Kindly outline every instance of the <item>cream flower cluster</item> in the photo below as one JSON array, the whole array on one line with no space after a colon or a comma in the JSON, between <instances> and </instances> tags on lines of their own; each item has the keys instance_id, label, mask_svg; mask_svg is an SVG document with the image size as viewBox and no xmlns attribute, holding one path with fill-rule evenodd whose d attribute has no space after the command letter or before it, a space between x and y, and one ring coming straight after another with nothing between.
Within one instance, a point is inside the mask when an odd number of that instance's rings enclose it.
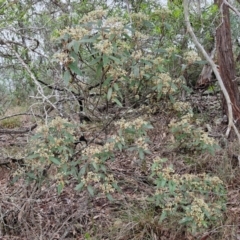
<instances>
[{"instance_id":1,"label":"cream flower cluster","mask_svg":"<svg viewBox=\"0 0 240 240\"><path fill-rule=\"evenodd\" d=\"M170 94L175 93L178 89L176 86L175 88L173 84L178 84L179 79L177 79L175 80L170 77L169 73L158 73L156 78L153 81L154 84L157 85L162 84L162 93L165 94Z\"/></svg>"},{"instance_id":2,"label":"cream flower cluster","mask_svg":"<svg viewBox=\"0 0 240 240\"><path fill-rule=\"evenodd\" d=\"M64 65L66 65L74 61L74 58L69 56L67 53L61 52L62 53L58 53L54 54L54 55L53 57L57 60Z\"/></svg>"},{"instance_id":3,"label":"cream flower cluster","mask_svg":"<svg viewBox=\"0 0 240 240\"><path fill-rule=\"evenodd\" d=\"M90 31L85 28L79 26L75 28L72 28L68 27L61 31L60 32L61 35L63 35L67 33L68 34L72 37L72 39L76 40L80 40L85 36L90 34Z\"/></svg>"},{"instance_id":4,"label":"cream flower cluster","mask_svg":"<svg viewBox=\"0 0 240 240\"><path fill-rule=\"evenodd\" d=\"M31 153L28 158L25 159L26 166L28 166L30 171L35 172L36 176L50 166L51 166L51 173L49 177L58 181L63 180L65 173L62 169L72 155L72 146L75 139L73 135L75 131L74 130L74 126L68 122L68 120L60 117L56 117L47 125L41 125L37 128L36 132L40 136L32 141L33 147L31 147ZM70 134L72 137L69 138Z\"/></svg>"},{"instance_id":5,"label":"cream flower cluster","mask_svg":"<svg viewBox=\"0 0 240 240\"><path fill-rule=\"evenodd\" d=\"M118 35L122 33L124 30L124 23L125 23L123 19L121 18L113 17L109 17L109 19L108 17L104 23L103 22L103 27L105 28L109 28L109 35L114 34L118 34Z\"/></svg>"},{"instance_id":6,"label":"cream flower cluster","mask_svg":"<svg viewBox=\"0 0 240 240\"><path fill-rule=\"evenodd\" d=\"M99 185L99 189L105 194L113 193L115 190L112 185L112 184L117 182L115 180L113 176L114 175L109 174L106 178L105 176L105 181L104 183Z\"/></svg>"},{"instance_id":7,"label":"cream flower cluster","mask_svg":"<svg viewBox=\"0 0 240 240\"><path fill-rule=\"evenodd\" d=\"M136 20L135 19L139 21L145 21L149 19L149 16L141 12L137 12L139 13L133 13L130 15L132 18L132 19Z\"/></svg>"},{"instance_id":8,"label":"cream flower cluster","mask_svg":"<svg viewBox=\"0 0 240 240\"><path fill-rule=\"evenodd\" d=\"M81 179L81 181L84 185L86 187L90 185L94 185L95 188L99 189L102 193L106 194L113 193L115 190L112 184L117 182L115 180L112 174L109 175L104 178L104 182L101 182L101 178L100 174L89 171L85 177L84 175Z\"/></svg>"},{"instance_id":9,"label":"cream flower cluster","mask_svg":"<svg viewBox=\"0 0 240 240\"><path fill-rule=\"evenodd\" d=\"M93 183L99 183L101 179L99 174L95 173L91 171L89 171L86 176L85 178L84 175L81 179L81 182L85 185L83 186L87 186Z\"/></svg>"},{"instance_id":10,"label":"cream flower cluster","mask_svg":"<svg viewBox=\"0 0 240 240\"><path fill-rule=\"evenodd\" d=\"M101 19L105 16L106 16L107 12L107 10L102 10L104 9L100 8L99 9L92 11L85 15L81 18L80 23L85 23L92 22L96 20Z\"/></svg>"},{"instance_id":11,"label":"cream flower cluster","mask_svg":"<svg viewBox=\"0 0 240 240\"><path fill-rule=\"evenodd\" d=\"M171 128L179 128L183 130L184 132L189 133L191 132L193 125L190 124L191 120L193 116L194 115L190 112L186 113L188 114L183 115L179 121L177 121L177 120L173 118L170 122L168 126Z\"/></svg>"},{"instance_id":12,"label":"cream flower cluster","mask_svg":"<svg viewBox=\"0 0 240 240\"><path fill-rule=\"evenodd\" d=\"M192 111L192 108L190 103L188 102L176 101L173 105L173 109L178 112L184 112L188 111L188 112Z\"/></svg>"},{"instance_id":13,"label":"cream flower cluster","mask_svg":"<svg viewBox=\"0 0 240 240\"><path fill-rule=\"evenodd\" d=\"M87 156L89 160L90 158L91 160L92 161L96 163L100 163L100 159L97 157L93 155L95 155L101 153L103 150L103 146L97 145L90 145L86 147L83 151L83 155Z\"/></svg>"},{"instance_id":14,"label":"cream flower cluster","mask_svg":"<svg viewBox=\"0 0 240 240\"><path fill-rule=\"evenodd\" d=\"M108 69L108 73L113 79L114 80L118 80L124 78L122 77L127 75L127 72L122 68L118 66L114 68L112 67L110 67L109 71Z\"/></svg>"},{"instance_id":15,"label":"cream flower cluster","mask_svg":"<svg viewBox=\"0 0 240 240\"><path fill-rule=\"evenodd\" d=\"M153 63L156 65L159 65L163 63L164 61L164 59L160 57L157 57L153 59Z\"/></svg>"},{"instance_id":16,"label":"cream flower cluster","mask_svg":"<svg viewBox=\"0 0 240 240\"><path fill-rule=\"evenodd\" d=\"M197 52L193 51L189 51L184 54L184 59L188 62L186 63L191 64L197 61L201 61L201 58L199 57Z\"/></svg>"},{"instance_id":17,"label":"cream flower cluster","mask_svg":"<svg viewBox=\"0 0 240 240\"><path fill-rule=\"evenodd\" d=\"M137 60L141 59L143 55L141 50L137 50L135 51L131 54L131 56L132 58L136 60Z\"/></svg>"},{"instance_id":18,"label":"cream flower cluster","mask_svg":"<svg viewBox=\"0 0 240 240\"><path fill-rule=\"evenodd\" d=\"M186 211L186 216L193 218L195 223L197 223L198 227L200 227L204 226L205 214L206 210L209 214L211 212L208 205L203 199L199 198L194 198L194 199L191 205L189 210Z\"/></svg>"},{"instance_id":19,"label":"cream flower cluster","mask_svg":"<svg viewBox=\"0 0 240 240\"><path fill-rule=\"evenodd\" d=\"M146 139L141 137L136 139L134 140L136 141L134 141L136 145L140 148L145 149L143 150L148 150L148 145L145 140Z\"/></svg>"},{"instance_id":20,"label":"cream flower cluster","mask_svg":"<svg viewBox=\"0 0 240 240\"><path fill-rule=\"evenodd\" d=\"M149 36L140 32L141 31L135 31L133 37L138 40L148 40Z\"/></svg>"},{"instance_id":21,"label":"cream flower cluster","mask_svg":"<svg viewBox=\"0 0 240 240\"><path fill-rule=\"evenodd\" d=\"M165 49L168 54L174 54L172 53L176 52L176 47L169 47Z\"/></svg>"},{"instance_id":22,"label":"cream flower cluster","mask_svg":"<svg viewBox=\"0 0 240 240\"><path fill-rule=\"evenodd\" d=\"M142 126L147 124L146 120L145 122L140 116L139 118L137 118L134 120L130 122L125 120L126 119L121 119L114 124L117 126L119 126L120 129L125 130L125 129L134 127L137 130L142 128Z\"/></svg>"},{"instance_id":23,"label":"cream flower cluster","mask_svg":"<svg viewBox=\"0 0 240 240\"><path fill-rule=\"evenodd\" d=\"M201 133L200 140L202 141L206 144L208 145L212 145L216 144L216 140L215 142L214 138L209 137L207 132L206 132L202 130L200 130L200 135Z\"/></svg>"},{"instance_id":24,"label":"cream flower cluster","mask_svg":"<svg viewBox=\"0 0 240 240\"><path fill-rule=\"evenodd\" d=\"M193 114L191 111L186 114L182 116L180 120L178 122L176 119L172 119L169 124L169 128L176 129L178 129L179 130L175 132L175 134L179 134L183 133L188 134L188 137L193 141L199 140L203 142L204 144L213 146L214 144L215 146L216 142L214 139L214 138L209 137L207 133L201 128L196 128L192 123L191 125ZM186 140L182 140L183 143ZM187 146L188 144L186 143L185 145Z\"/></svg>"},{"instance_id":25,"label":"cream flower cluster","mask_svg":"<svg viewBox=\"0 0 240 240\"><path fill-rule=\"evenodd\" d=\"M94 47L100 51L101 52L105 54L112 54L113 52L113 48L112 44L109 39L103 39L96 43L94 43Z\"/></svg>"},{"instance_id":26,"label":"cream flower cluster","mask_svg":"<svg viewBox=\"0 0 240 240\"><path fill-rule=\"evenodd\" d=\"M152 169L152 173L156 176L160 177L158 181L165 182L164 186L156 188L154 195L159 199L161 199L159 204L167 214L171 214L178 209L182 209L181 206L184 205L183 217L187 216L192 218L193 223L196 223L199 228L205 227L205 223L210 219L207 218L208 214L215 217L221 217L221 211L223 207L219 201L211 200L207 197L205 200L205 193L211 192L210 193L219 194L219 186L223 187L223 183L218 177L214 176L212 177L205 173L201 174L184 174L182 175L175 173L174 169L170 166L162 167L162 163L163 163L167 160L159 158L161 157L156 157L153 161ZM171 189L172 184L175 186ZM218 196L222 199L223 201L222 196Z\"/></svg>"}]
</instances>

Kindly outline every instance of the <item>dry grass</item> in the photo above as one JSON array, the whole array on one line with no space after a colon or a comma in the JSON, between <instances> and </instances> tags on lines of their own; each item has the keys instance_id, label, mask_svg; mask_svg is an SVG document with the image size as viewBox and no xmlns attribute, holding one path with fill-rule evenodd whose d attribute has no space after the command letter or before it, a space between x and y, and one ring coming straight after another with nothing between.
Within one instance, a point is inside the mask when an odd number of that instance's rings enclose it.
<instances>
[{"instance_id":1,"label":"dry grass","mask_svg":"<svg viewBox=\"0 0 240 240\"><path fill-rule=\"evenodd\" d=\"M2 116L0 116L0 127L2 128L11 129L18 128L31 121L31 117L27 115L24 115L25 112L26 114L27 108L25 105L24 107L20 106L14 106L16 107L12 107L6 110Z\"/></svg>"}]
</instances>

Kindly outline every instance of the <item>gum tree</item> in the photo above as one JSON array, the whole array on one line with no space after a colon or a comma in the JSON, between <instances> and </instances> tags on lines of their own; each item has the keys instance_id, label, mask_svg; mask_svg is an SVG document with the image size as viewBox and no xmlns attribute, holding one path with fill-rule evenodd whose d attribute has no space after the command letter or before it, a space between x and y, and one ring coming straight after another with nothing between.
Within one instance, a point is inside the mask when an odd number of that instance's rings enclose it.
<instances>
[{"instance_id":1,"label":"gum tree","mask_svg":"<svg viewBox=\"0 0 240 240\"><path fill-rule=\"evenodd\" d=\"M215 4L218 6L220 13L219 25L216 29L216 36L217 58L220 70L220 74L231 101L233 112L233 118L236 125L240 126L240 94L237 83L236 78L237 78L236 74L235 63L233 54L233 50L231 34L230 16L229 9L229 4L224 0L215 0ZM227 112L227 103L225 99L224 101L223 107L226 114Z\"/></svg>"}]
</instances>

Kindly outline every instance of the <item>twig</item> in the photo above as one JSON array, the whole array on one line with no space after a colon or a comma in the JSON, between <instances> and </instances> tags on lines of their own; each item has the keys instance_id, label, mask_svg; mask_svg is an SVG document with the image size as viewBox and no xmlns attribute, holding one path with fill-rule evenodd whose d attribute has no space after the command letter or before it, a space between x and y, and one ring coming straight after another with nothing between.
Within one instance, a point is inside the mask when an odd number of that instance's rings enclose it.
<instances>
[{"instance_id":1,"label":"twig","mask_svg":"<svg viewBox=\"0 0 240 240\"><path fill-rule=\"evenodd\" d=\"M0 121L2 121L2 120L14 117L19 116L26 115L33 116L33 114L29 113L19 113L15 114L3 117L4 118L0 118ZM34 116L41 118L43 117L39 115L37 115L35 114Z\"/></svg>"},{"instance_id":2,"label":"twig","mask_svg":"<svg viewBox=\"0 0 240 240\"><path fill-rule=\"evenodd\" d=\"M236 13L239 18L240 16L240 12L233 6L231 4L225 0L224 0L224 4L226 4L230 9Z\"/></svg>"}]
</instances>

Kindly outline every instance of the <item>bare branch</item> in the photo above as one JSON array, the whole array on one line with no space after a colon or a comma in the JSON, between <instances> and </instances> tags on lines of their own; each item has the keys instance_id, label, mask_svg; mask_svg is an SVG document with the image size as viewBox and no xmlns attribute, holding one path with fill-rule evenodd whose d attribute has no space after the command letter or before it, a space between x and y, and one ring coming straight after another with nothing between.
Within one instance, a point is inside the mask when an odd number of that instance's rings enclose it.
<instances>
[{"instance_id":1,"label":"bare branch","mask_svg":"<svg viewBox=\"0 0 240 240\"><path fill-rule=\"evenodd\" d=\"M44 94L44 92L42 87L39 82L36 78L32 71L31 71L29 67L24 61L14 48L11 45L9 46L10 48L14 53L17 58L21 63L22 65L26 70L37 87L37 89L43 100L44 101L48 102L53 108L57 110L56 106L52 104L52 103Z\"/></svg>"},{"instance_id":2,"label":"bare branch","mask_svg":"<svg viewBox=\"0 0 240 240\"><path fill-rule=\"evenodd\" d=\"M237 17L240 17L240 13L235 7L231 5L228 1L224 0L223 3L225 4L233 11L239 16Z\"/></svg>"},{"instance_id":3,"label":"bare branch","mask_svg":"<svg viewBox=\"0 0 240 240\"><path fill-rule=\"evenodd\" d=\"M33 116L33 114L24 112L25 113L19 113L7 116L6 116L2 118L0 118L0 122L1 121L5 119L12 118L12 117L26 115ZM41 118L42 116L34 114L34 116Z\"/></svg>"}]
</instances>

